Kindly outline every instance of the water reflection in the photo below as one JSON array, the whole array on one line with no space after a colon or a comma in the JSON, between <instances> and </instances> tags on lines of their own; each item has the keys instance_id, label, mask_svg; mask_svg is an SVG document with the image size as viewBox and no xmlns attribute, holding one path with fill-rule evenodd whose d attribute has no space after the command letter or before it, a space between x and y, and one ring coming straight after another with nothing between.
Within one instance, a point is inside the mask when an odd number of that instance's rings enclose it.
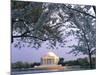
<instances>
[{"instance_id":1,"label":"water reflection","mask_svg":"<svg viewBox=\"0 0 100 75\"><path fill-rule=\"evenodd\" d=\"M45 69L39 69L41 70L37 69L39 70L35 69L31 70L33 69L29 70L28 69L26 70L22 70L24 71L20 70L14 70L12 71L12 75L25 74L29 74L40 73L53 72L57 72L61 71L59 72L64 71L79 70L80 70L84 69L79 67L81 66L67 66L65 67L61 68L63 69L55 68L51 69L47 69L43 70Z\"/></svg>"}]
</instances>

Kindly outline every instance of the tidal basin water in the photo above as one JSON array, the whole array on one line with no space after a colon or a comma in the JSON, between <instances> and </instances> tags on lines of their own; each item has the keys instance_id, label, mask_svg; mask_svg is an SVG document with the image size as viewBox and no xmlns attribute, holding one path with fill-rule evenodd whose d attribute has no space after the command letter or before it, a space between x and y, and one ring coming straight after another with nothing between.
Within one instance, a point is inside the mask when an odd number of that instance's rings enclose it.
<instances>
[{"instance_id":1,"label":"tidal basin water","mask_svg":"<svg viewBox=\"0 0 100 75\"><path fill-rule=\"evenodd\" d=\"M55 69L51 70L36 70L32 69L34 70L30 69L32 70L27 69L25 70L12 70L11 75L19 75L28 74L41 73L54 72L58 72L69 71L73 71L82 70L86 70L82 68L81 68L78 66L73 66L69 67L66 67L66 68L62 70L56 70L58 69L53 70Z\"/></svg>"}]
</instances>

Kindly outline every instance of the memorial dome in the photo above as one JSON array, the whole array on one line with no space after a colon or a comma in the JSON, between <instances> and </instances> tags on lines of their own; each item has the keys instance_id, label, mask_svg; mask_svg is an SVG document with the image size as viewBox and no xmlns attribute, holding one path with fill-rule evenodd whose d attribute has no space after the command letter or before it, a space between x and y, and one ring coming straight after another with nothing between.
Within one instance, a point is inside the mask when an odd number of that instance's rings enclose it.
<instances>
[{"instance_id":1,"label":"memorial dome","mask_svg":"<svg viewBox=\"0 0 100 75\"><path fill-rule=\"evenodd\" d=\"M45 55L50 56L58 57L57 56L56 54L52 52L49 52Z\"/></svg>"}]
</instances>

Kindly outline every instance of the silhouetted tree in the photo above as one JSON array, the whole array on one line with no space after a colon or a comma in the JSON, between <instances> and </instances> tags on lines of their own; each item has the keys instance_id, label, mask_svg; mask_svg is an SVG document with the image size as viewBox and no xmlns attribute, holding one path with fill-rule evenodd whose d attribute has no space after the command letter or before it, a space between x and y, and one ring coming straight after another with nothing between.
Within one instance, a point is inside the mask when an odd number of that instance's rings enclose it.
<instances>
[{"instance_id":1,"label":"silhouetted tree","mask_svg":"<svg viewBox=\"0 0 100 75\"><path fill-rule=\"evenodd\" d=\"M58 66L59 65L63 65L64 61L64 58L59 58Z\"/></svg>"}]
</instances>

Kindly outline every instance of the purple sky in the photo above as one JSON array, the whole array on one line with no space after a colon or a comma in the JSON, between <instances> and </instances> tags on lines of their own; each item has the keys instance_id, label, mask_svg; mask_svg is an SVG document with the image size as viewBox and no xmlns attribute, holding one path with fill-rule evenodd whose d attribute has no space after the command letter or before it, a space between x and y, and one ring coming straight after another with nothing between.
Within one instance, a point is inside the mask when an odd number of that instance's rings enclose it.
<instances>
[{"instance_id":1,"label":"purple sky","mask_svg":"<svg viewBox=\"0 0 100 75\"><path fill-rule=\"evenodd\" d=\"M37 50L38 49L27 47L22 47L21 49L17 48L14 47L12 43L12 62L22 61L25 62L40 62L41 57L43 56L50 51L54 52L54 53L60 57L63 57L65 61L69 60L73 60L81 57L85 57L81 54L77 55L79 56L75 56L72 54L68 54L67 51L68 53L71 49L67 47L68 45L72 45L74 43L75 45L76 41L75 40L68 42L66 44L66 47L61 48L60 46L58 49L48 49L46 48L46 44L45 43L41 45L43 46Z\"/></svg>"}]
</instances>

